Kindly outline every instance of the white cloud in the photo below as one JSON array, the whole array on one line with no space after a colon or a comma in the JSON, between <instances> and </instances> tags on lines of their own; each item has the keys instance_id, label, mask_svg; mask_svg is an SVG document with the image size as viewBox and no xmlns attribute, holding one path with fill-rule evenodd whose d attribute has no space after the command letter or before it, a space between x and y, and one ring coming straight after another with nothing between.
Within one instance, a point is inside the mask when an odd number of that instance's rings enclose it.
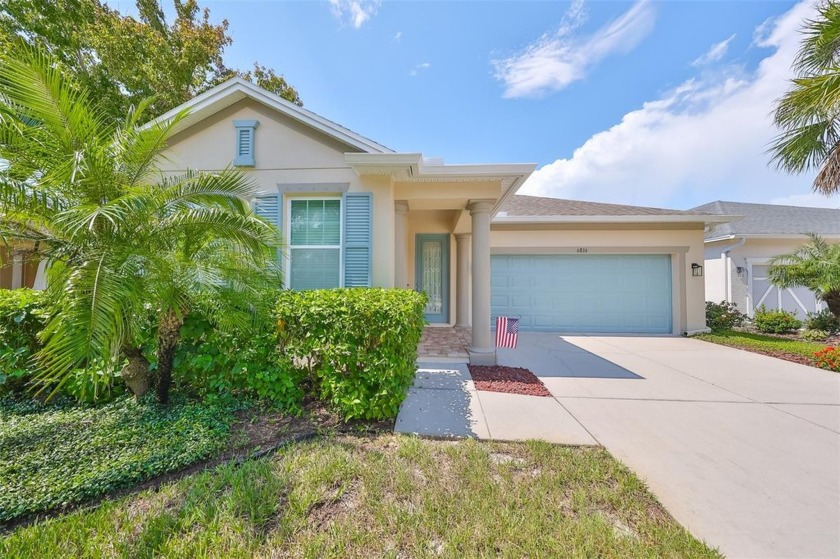
<instances>
[{"instance_id":1,"label":"white cloud","mask_svg":"<svg viewBox=\"0 0 840 559\"><path fill-rule=\"evenodd\" d=\"M380 0L328 0L333 14L343 25L349 25L356 29L358 29L376 13L380 4Z\"/></svg>"},{"instance_id":2,"label":"white cloud","mask_svg":"<svg viewBox=\"0 0 840 559\"><path fill-rule=\"evenodd\" d=\"M428 62L424 62L416 65L410 70L409 75L412 76L416 76L421 72L430 68L432 64Z\"/></svg>"},{"instance_id":3,"label":"white cloud","mask_svg":"<svg viewBox=\"0 0 840 559\"><path fill-rule=\"evenodd\" d=\"M637 45L652 29L655 17L652 5L646 0L639 0L628 10L617 19L600 28L591 36L583 38L577 36L577 32L586 19L583 0L575 0L563 18L557 30L546 34L520 52L509 57L493 60L494 76L505 85L503 97L508 98L535 97L563 89L570 84L585 77L587 71L595 64L611 54L627 52Z\"/></svg>"},{"instance_id":4,"label":"white cloud","mask_svg":"<svg viewBox=\"0 0 840 559\"><path fill-rule=\"evenodd\" d=\"M401 31L397 31L393 38L394 43L395 42L400 42L402 36L402 32Z\"/></svg>"},{"instance_id":5,"label":"white cloud","mask_svg":"<svg viewBox=\"0 0 840 559\"><path fill-rule=\"evenodd\" d=\"M522 189L522 193L636 204L687 207L717 199L765 202L808 193L813 176L792 176L778 172L769 165L768 144L776 134L770 117L774 101L788 88L791 63L799 47L801 22L813 13L810 1L806 0L780 17L763 26L755 41L756 46L773 49L751 73L736 64L706 70L659 98L645 103L641 108L625 115L618 124L591 137L568 158L561 158L535 172Z\"/></svg>"},{"instance_id":6,"label":"white cloud","mask_svg":"<svg viewBox=\"0 0 840 559\"><path fill-rule=\"evenodd\" d=\"M733 34L730 37L720 42L713 44L707 52L692 62L692 66L697 67L720 61L727 53L729 45L736 36L737 35Z\"/></svg>"}]
</instances>

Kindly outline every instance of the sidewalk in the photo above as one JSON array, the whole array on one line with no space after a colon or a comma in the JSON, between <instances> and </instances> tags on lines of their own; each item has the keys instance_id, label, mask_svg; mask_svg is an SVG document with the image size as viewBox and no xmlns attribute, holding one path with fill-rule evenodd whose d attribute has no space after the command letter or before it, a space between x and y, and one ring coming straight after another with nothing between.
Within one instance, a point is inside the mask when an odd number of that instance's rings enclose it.
<instances>
[{"instance_id":1,"label":"sidewalk","mask_svg":"<svg viewBox=\"0 0 840 559\"><path fill-rule=\"evenodd\" d=\"M482 439L509 440L541 439L549 442L573 445L596 445L597 443L569 412L553 397L528 396L482 391L477 391L465 363L418 363L418 373L397 418L394 431L437 437L470 437Z\"/></svg>"}]
</instances>

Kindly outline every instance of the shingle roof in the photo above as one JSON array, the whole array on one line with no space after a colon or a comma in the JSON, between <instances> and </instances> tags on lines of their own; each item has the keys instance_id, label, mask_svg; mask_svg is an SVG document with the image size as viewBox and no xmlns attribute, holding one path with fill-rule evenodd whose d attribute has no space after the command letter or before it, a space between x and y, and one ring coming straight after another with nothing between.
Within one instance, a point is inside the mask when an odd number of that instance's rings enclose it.
<instances>
[{"instance_id":1,"label":"shingle roof","mask_svg":"<svg viewBox=\"0 0 840 559\"><path fill-rule=\"evenodd\" d=\"M840 235L840 209L834 209L720 201L716 201L693 208L693 211L716 214L745 216L740 220L719 225L711 232L707 234L707 238L715 238L733 235L796 235L808 233L815 233L821 235Z\"/></svg>"},{"instance_id":2,"label":"shingle roof","mask_svg":"<svg viewBox=\"0 0 840 559\"><path fill-rule=\"evenodd\" d=\"M601 203L521 195L514 195L501 207L499 215L516 216L627 216L650 215L701 215L705 212L695 211L684 211L668 209Z\"/></svg>"}]
</instances>

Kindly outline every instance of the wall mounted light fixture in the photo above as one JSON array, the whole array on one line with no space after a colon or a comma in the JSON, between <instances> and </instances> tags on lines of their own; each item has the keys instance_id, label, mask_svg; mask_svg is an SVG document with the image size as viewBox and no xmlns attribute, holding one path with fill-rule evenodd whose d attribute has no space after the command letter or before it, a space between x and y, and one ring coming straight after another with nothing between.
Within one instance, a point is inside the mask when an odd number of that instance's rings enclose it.
<instances>
[{"instance_id":1,"label":"wall mounted light fixture","mask_svg":"<svg viewBox=\"0 0 840 559\"><path fill-rule=\"evenodd\" d=\"M703 273L703 266L699 264L695 263L691 263L692 272L692 276L697 277L702 277Z\"/></svg>"}]
</instances>

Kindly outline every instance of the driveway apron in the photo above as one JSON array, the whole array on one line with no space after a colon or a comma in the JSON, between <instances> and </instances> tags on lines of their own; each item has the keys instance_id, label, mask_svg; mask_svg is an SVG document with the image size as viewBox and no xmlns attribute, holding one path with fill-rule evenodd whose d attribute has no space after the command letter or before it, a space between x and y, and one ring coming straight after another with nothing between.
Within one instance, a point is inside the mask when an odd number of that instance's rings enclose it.
<instances>
[{"instance_id":1,"label":"driveway apron","mask_svg":"<svg viewBox=\"0 0 840 559\"><path fill-rule=\"evenodd\" d=\"M642 477L675 518L693 533L731 557L840 557L840 375L698 340L668 337L563 336L558 334L523 333L517 350L499 350L500 364L527 367L543 381L559 403L575 417L590 435Z\"/></svg>"}]
</instances>

